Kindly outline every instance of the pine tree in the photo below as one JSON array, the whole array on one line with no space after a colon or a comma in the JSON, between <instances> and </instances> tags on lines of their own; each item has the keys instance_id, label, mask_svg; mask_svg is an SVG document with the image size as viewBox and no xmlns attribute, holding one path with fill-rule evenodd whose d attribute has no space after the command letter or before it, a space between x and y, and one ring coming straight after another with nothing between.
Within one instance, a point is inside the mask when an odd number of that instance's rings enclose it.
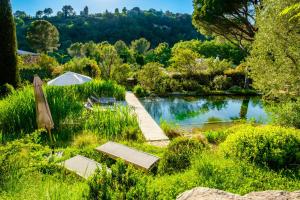
<instances>
[{"instance_id":1,"label":"pine tree","mask_svg":"<svg viewBox=\"0 0 300 200\"><path fill-rule=\"evenodd\" d=\"M12 85L15 87L17 86L19 78L18 79L17 56L17 51L16 30L15 23L13 18L11 4L9 0L0 0L0 86L7 83Z\"/></svg>"}]
</instances>

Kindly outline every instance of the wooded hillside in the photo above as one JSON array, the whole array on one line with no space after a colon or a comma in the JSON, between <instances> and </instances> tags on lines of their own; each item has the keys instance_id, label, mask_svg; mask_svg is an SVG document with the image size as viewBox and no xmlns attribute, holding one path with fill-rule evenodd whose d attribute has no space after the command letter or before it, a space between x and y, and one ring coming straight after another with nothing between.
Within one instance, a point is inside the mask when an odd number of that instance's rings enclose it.
<instances>
[{"instance_id":1,"label":"wooded hillside","mask_svg":"<svg viewBox=\"0 0 300 200\"><path fill-rule=\"evenodd\" d=\"M64 16L63 12L59 12L56 16L48 17L46 15L31 17L25 14L21 15L15 14L17 18L17 32L19 48L26 50L31 50L26 41L26 33L31 22L38 19L43 18L45 19L57 27L60 33L60 41L61 45L60 50L64 50L70 46L73 42L85 42L92 41L97 42L106 41L113 43L119 40L123 40L128 44L133 40L143 37L150 41L152 46L157 46L159 43L166 42L172 45L181 40L204 39L204 37L196 31L191 22L191 15L185 14L176 14L169 12L158 11L151 9L147 11L143 11L138 8L134 8L131 10L124 10L120 13L117 9L114 13L107 12L92 15L87 13L81 13L81 15L68 14Z\"/></svg>"}]
</instances>

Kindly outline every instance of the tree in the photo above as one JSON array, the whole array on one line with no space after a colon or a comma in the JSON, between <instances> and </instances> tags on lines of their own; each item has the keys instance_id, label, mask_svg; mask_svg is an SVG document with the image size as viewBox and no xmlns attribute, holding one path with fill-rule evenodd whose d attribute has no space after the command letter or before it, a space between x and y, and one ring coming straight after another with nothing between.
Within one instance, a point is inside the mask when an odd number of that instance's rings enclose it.
<instances>
[{"instance_id":1,"label":"tree","mask_svg":"<svg viewBox=\"0 0 300 200\"><path fill-rule=\"evenodd\" d=\"M153 47L158 45L162 42L165 42L172 46L177 42L181 40L190 40L194 38L198 38L200 39L203 37L193 28L191 21L191 16L179 14L177 15L173 14L172 17L167 16L163 13L156 11L156 13L150 13L147 11L143 11L138 17L134 16L121 14L120 17L116 17L111 12L108 17L104 17L104 14L96 14L88 19L84 16L71 17L65 18L63 12L59 11L56 18L53 13L48 21L49 21L58 28L61 34L61 45L60 49L65 52L72 42L103 41L108 41L113 44L121 38L126 44L130 44L131 41L137 39L141 36L147 38ZM27 19L27 18L20 22L21 26L17 27L19 49L29 49L26 39L26 34L23 34L33 20Z\"/></svg>"},{"instance_id":2,"label":"tree","mask_svg":"<svg viewBox=\"0 0 300 200\"><path fill-rule=\"evenodd\" d=\"M56 27L49 22L45 20L38 20L33 22L32 22L28 30L26 39L27 38L28 42L32 49L34 49L38 52L44 52L44 53L48 52L52 52L53 50L57 50L60 45L59 44L59 33Z\"/></svg>"},{"instance_id":3,"label":"tree","mask_svg":"<svg viewBox=\"0 0 300 200\"><path fill-rule=\"evenodd\" d=\"M117 52L113 46L109 44L103 44L100 48L98 52L99 66L101 70L101 72L102 78L107 80L112 78L112 73L115 67L122 64L121 60L119 57Z\"/></svg>"},{"instance_id":4,"label":"tree","mask_svg":"<svg viewBox=\"0 0 300 200\"><path fill-rule=\"evenodd\" d=\"M197 0L193 0L194 7L193 18L193 23L196 28L202 33L209 35L213 35L221 36L225 38L234 44L245 50L246 42L253 42L255 34L258 30L256 26L255 20L256 9L262 5L261 0Z\"/></svg>"},{"instance_id":5,"label":"tree","mask_svg":"<svg viewBox=\"0 0 300 200\"><path fill-rule=\"evenodd\" d=\"M72 57L83 57L84 55L84 51L83 46L85 46L81 43L80 43L76 42L78 43L73 43L67 50L69 55Z\"/></svg>"},{"instance_id":6,"label":"tree","mask_svg":"<svg viewBox=\"0 0 300 200\"><path fill-rule=\"evenodd\" d=\"M99 53L98 53L100 48L99 45L91 41L89 42L84 44L82 48L82 49L84 56L85 56L89 58L95 59L95 60L99 61Z\"/></svg>"},{"instance_id":7,"label":"tree","mask_svg":"<svg viewBox=\"0 0 300 200\"><path fill-rule=\"evenodd\" d=\"M62 11L58 11L56 15L56 16L60 18L64 16L64 13Z\"/></svg>"},{"instance_id":8,"label":"tree","mask_svg":"<svg viewBox=\"0 0 300 200\"><path fill-rule=\"evenodd\" d=\"M143 55L149 50L150 46L151 45L149 41L144 38L140 38L140 39L132 41L131 46L131 48L136 54Z\"/></svg>"},{"instance_id":9,"label":"tree","mask_svg":"<svg viewBox=\"0 0 300 200\"><path fill-rule=\"evenodd\" d=\"M19 81L17 63L17 47L16 32L16 28L13 17L12 12L11 4L9 0L0 0L0 56L0 86L7 84L7 83L16 87Z\"/></svg>"},{"instance_id":10,"label":"tree","mask_svg":"<svg viewBox=\"0 0 300 200\"><path fill-rule=\"evenodd\" d=\"M122 10L122 14L125 15L127 15L127 8L125 6Z\"/></svg>"},{"instance_id":11,"label":"tree","mask_svg":"<svg viewBox=\"0 0 300 200\"><path fill-rule=\"evenodd\" d=\"M145 55L149 49L151 44L150 43L149 41L144 38L140 38L140 39L132 41L131 44L131 49L133 52L135 57L136 63L142 66L145 64Z\"/></svg>"},{"instance_id":12,"label":"tree","mask_svg":"<svg viewBox=\"0 0 300 200\"><path fill-rule=\"evenodd\" d=\"M138 80L142 87L147 90L150 91L156 92L160 94L164 92L165 90L162 83L166 75L165 76L163 66L162 64L153 62L154 63L149 63L144 66L138 73Z\"/></svg>"},{"instance_id":13,"label":"tree","mask_svg":"<svg viewBox=\"0 0 300 200\"><path fill-rule=\"evenodd\" d=\"M128 64L126 63L121 65L117 65L113 68L112 75L112 79L116 81L119 84L125 85L127 82L127 78L128 80L131 70L131 66Z\"/></svg>"},{"instance_id":14,"label":"tree","mask_svg":"<svg viewBox=\"0 0 300 200\"><path fill-rule=\"evenodd\" d=\"M125 64L126 63L131 62L132 60L132 56L130 51L128 47L124 41L121 40L117 41L114 45L114 46L118 54Z\"/></svg>"},{"instance_id":15,"label":"tree","mask_svg":"<svg viewBox=\"0 0 300 200\"><path fill-rule=\"evenodd\" d=\"M83 11L80 12L80 15L84 16L88 16L89 14L89 10L88 6L85 6L83 10Z\"/></svg>"},{"instance_id":16,"label":"tree","mask_svg":"<svg viewBox=\"0 0 300 200\"><path fill-rule=\"evenodd\" d=\"M44 11L45 16L49 17L52 13L53 15L53 10L50 8L45 8Z\"/></svg>"},{"instance_id":17,"label":"tree","mask_svg":"<svg viewBox=\"0 0 300 200\"><path fill-rule=\"evenodd\" d=\"M73 59L66 63L65 63L63 67L64 71L70 71L82 74L93 77L94 78L99 78L101 73L96 61L85 57L84 58L80 58L76 57L78 58L73 58Z\"/></svg>"},{"instance_id":18,"label":"tree","mask_svg":"<svg viewBox=\"0 0 300 200\"><path fill-rule=\"evenodd\" d=\"M121 15L120 14L119 10L120 9L116 8L114 14L117 16Z\"/></svg>"},{"instance_id":19,"label":"tree","mask_svg":"<svg viewBox=\"0 0 300 200\"><path fill-rule=\"evenodd\" d=\"M169 47L168 43L160 43L154 50L155 61L160 63L164 65L166 67L168 64L168 62L171 57L171 49Z\"/></svg>"},{"instance_id":20,"label":"tree","mask_svg":"<svg viewBox=\"0 0 300 200\"><path fill-rule=\"evenodd\" d=\"M42 17L44 13L44 12L39 10L39 11L36 12L36 18L42 18Z\"/></svg>"},{"instance_id":21,"label":"tree","mask_svg":"<svg viewBox=\"0 0 300 200\"><path fill-rule=\"evenodd\" d=\"M194 74L199 71L199 66L200 66L197 60L200 56L200 55L193 51L189 49L178 49L178 50L172 53L172 57L170 60L171 64L171 68L182 73L193 74Z\"/></svg>"},{"instance_id":22,"label":"tree","mask_svg":"<svg viewBox=\"0 0 300 200\"><path fill-rule=\"evenodd\" d=\"M20 18L23 19L27 17L27 16L26 12L17 10L14 14L14 15L16 18Z\"/></svg>"},{"instance_id":23,"label":"tree","mask_svg":"<svg viewBox=\"0 0 300 200\"><path fill-rule=\"evenodd\" d=\"M297 2L297 0L288 0L290 1L280 0L275 1L269 0L265 0L265 5L270 5L264 7L259 13L257 19L257 25L259 30L252 48L251 55L247 60L249 66L251 71L250 75L253 80L253 86L257 89L261 90L266 96L273 98L288 98L300 95L300 67L300 24L298 20L291 20L289 15L280 16L281 11L285 8Z\"/></svg>"},{"instance_id":24,"label":"tree","mask_svg":"<svg viewBox=\"0 0 300 200\"><path fill-rule=\"evenodd\" d=\"M74 16L76 14L72 6L70 5L65 5L64 7L63 5L62 11L65 18L69 17L70 16Z\"/></svg>"}]
</instances>

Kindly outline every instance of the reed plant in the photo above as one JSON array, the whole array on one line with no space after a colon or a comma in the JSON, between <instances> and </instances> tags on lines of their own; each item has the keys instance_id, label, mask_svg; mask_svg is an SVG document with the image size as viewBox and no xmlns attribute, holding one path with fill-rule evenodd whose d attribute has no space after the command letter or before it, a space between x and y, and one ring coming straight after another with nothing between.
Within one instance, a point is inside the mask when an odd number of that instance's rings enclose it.
<instances>
[{"instance_id":1,"label":"reed plant","mask_svg":"<svg viewBox=\"0 0 300 200\"><path fill-rule=\"evenodd\" d=\"M139 138L140 132L136 115L135 116L130 108L126 106L117 105L109 108L98 107L92 112L87 111L84 113L86 120L84 125L84 129L92 131L101 137L110 139L113 138L118 138L135 139Z\"/></svg>"},{"instance_id":2,"label":"reed plant","mask_svg":"<svg viewBox=\"0 0 300 200\"><path fill-rule=\"evenodd\" d=\"M65 96L66 95L70 94L68 93L74 94L78 100L85 100L93 95L93 96L104 97L114 97L118 100L124 100L125 98L125 93L126 91L124 87L116 84L116 83L112 81L107 81L95 80L91 82L90 82L80 85L74 85L61 87L53 86L47 87L47 89L57 92L63 92Z\"/></svg>"},{"instance_id":3,"label":"reed plant","mask_svg":"<svg viewBox=\"0 0 300 200\"><path fill-rule=\"evenodd\" d=\"M34 99L33 88L28 86L20 90L15 91L10 95L4 99L0 101L0 132L2 132L2 140L6 140L9 137L13 137L23 135L23 133L33 132L36 128L35 100Z\"/></svg>"},{"instance_id":4,"label":"reed plant","mask_svg":"<svg viewBox=\"0 0 300 200\"><path fill-rule=\"evenodd\" d=\"M59 130L60 131L66 120L71 121L71 122L78 118L83 113L84 109L83 102L92 95L100 97L114 97L119 100L124 100L125 96L125 88L109 81L101 81L97 80L82 85L64 86L65 87L57 86L45 86L44 90L48 101L55 127L54 133ZM25 134L32 133L37 128L36 121L35 103L33 87L31 86L27 86L12 93L12 94L0 101L0 133L2 133L2 141L11 140L22 136ZM113 122L109 121L109 123L124 123L123 121L119 122L117 121ZM113 125L116 127L123 127L123 125ZM122 118L117 118L118 114L115 119L116 121ZM112 131L105 131L105 133L111 133ZM121 109L123 112L127 110ZM129 114L125 114L126 117ZM108 130L108 128L104 129Z\"/></svg>"}]
</instances>

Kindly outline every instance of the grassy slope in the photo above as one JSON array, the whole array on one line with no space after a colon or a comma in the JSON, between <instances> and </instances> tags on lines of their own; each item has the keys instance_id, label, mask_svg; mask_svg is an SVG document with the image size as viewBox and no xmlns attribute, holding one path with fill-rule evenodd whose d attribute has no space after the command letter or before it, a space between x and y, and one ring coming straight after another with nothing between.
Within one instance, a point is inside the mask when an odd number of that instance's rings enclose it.
<instances>
[{"instance_id":1,"label":"grassy slope","mask_svg":"<svg viewBox=\"0 0 300 200\"><path fill-rule=\"evenodd\" d=\"M21 148L19 152L12 153L12 159L2 158L0 153L0 170L7 173L0 189L0 199L84 199L88 189L87 183L71 173L67 173L63 170L54 168L53 164L78 154L84 155L109 166L114 162L97 153L93 150L95 146L105 143L107 140L112 139L136 148L156 155L161 157L166 149L153 147L142 142L130 141L121 137L112 137L109 135L103 134L88 123L84 128L85 131L79 132L84 138L75 137L76 142L68 141L63 137L59 138L61 143L67 144L56 151L64 151L64 157L60 159L48 159L49 150L45 150L48 154L39 155L43 150L43 146L29 150L26 148ZM224 190L235 193L244 194L252 191L271 190L287 190L292 191L300 188L300 170L291 172L287 171L273 171L269 169L263 168L238 160L226 159L215 150L209 150L197 155L193 159L192 166L184 172L171 175L159 175L147 174L150 180L147 186L150 195L149 199L174 199L179 193L197 186L211 187ZM85 138L84 133L86 131L96 136L96 140L91 137ZM14 168L17 163L24 163L26 167ZM138 125L136 122L129 123L134 127ZM109 119L115 119L111 115L107 115ZM0 150L8 146L0 145ZM13 169L7 167L10 162ZM105 130L111 130L107 126ZM66 137L69 140L74 138ZM62 133L68 134L66 131ZM0 182L2 177L0 176Z\"/></svg>"}]
</instances>

